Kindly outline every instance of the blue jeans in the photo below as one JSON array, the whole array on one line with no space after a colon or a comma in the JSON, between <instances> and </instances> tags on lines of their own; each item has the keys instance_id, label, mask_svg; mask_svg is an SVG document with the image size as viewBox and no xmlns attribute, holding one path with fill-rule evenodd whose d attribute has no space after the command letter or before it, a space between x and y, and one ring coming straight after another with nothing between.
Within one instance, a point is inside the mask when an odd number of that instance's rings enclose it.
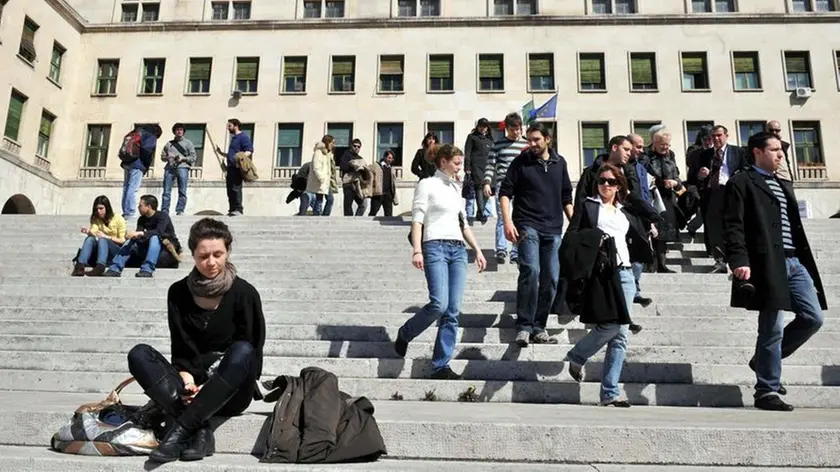
<instances>
[{"instance_id":1,"label":"blue jeans","mask_svg":"<svg viewBox=\"0 0 840 472\"><path fill-rule=\"evenodd\" d=\"M120 246L115 243L111 240L103 237L98 239L93 236L87 236L84 241L78 256L77 262L86 265L94 265L91 261L95 249L96 253L95 265L105 265L109 263L119 250Z\"/></svg>"},{"instance_id":2,"label":"blue jeans","mask_svg":"<svg viewBox=\"0 0 840 472\"><path fill-rule=\"evenodd\" d=\"M460 310L467 272L467 254L464 244L456 241L436 240L423 243L424 268L429 294L429 302L400 328L398 336L407 342L411 341L433 324L436 320L440 320L431 364L434 370L439 370L449 365L455 345L458 331Z\"/></svg>"},{"instance_id":3,"label":"blue jeans","mask_svg":"<svg viewBox=\"0 0 840 472\"><path fill-rule=\"evenodd\" d=\"M143 255L142 251L146 249L144 262L142 264L140 270L147 272L154 272L161 250L161 244L158 236L152 236L147 241L141 242L134 240L128 240L123 244L118 253L114 258L108 270L115 272L122 272L132 255Z\"/></svg>"},{"instance_id":4,"label":"blue jeans","mask_svg":"<svg viewBox=\"0 0 840 472\"><path fill-rule=\"evenodd\" d=\"M477 199L466 199L466 203L465 212L467 216L467 220L471 222L475 220L476 215L476 211ZM490 199L487 199L484 210L483 217L489 218L492 214L492 209Z\"/></svg>"},{"instance_id":5,"label":"blue jeans","mask_svg":"<svg viewBox=\"0 0 840 472\"><path fill-rule=\"evenodd\" d=\"M300 197L299 209L298 216L306 216L308 208L312 208L314 213L315 198L315 194L308 192L304 192Z\"/></svg>"},{"instance_id":6,"label":"blue jeans","mask_svg":"<svg viewBox=\"0 0 840 472\"><path fill-rule=\"evenodd\" d=\"M614 323L596 325L587 335L580 339L568 353L566 358L572 365L581 366L605 345L607 345L602 371L602 377L600 393L600 399L603 404L621 396L618 385L626 354L629 326ZM628 268L619 269L619 274L627 308L628 314L632 314L632 307L635 285L632 270Z\"/></svg>"},{"instance_id":7,"label":"blue jeans","mask_svg":"<svg viewBox=\"0 0 840 472\"><path fill-rule=\"evenodd\" d=\"M634 297L641 297L640 281L644 268L644 263L633 262L631 265L635 283L635 293Z\"/></svg>"},{"instance_id":8,"label":"blue jeans","mask_svg":"<svg viewBox=\"0 0 840 472\"><path fill-rule=\"evenodd\" d=\"M546 322L557 291L560 268L559 257L558 253L562 238L560 234L554 234L542 233L530 227L521 227L519 231L519 272L517 288L516 308L517 312L516 325L518 331L524 331L534 334L545 331Z\"/></svg>"},{"instance_id":9,"label":"blue jeans","mask_svg":"<svg viewBox=\"0 0 840 472\"><path fill-rule=\"evenodd\" d=\"M785 327L783 311L771 310L760 311L758 318L758 334L756 344L755 361L757 382L755 386L755 399L778 393L782 367L782 359L791 355L819 330L823 323L824 318L813 281L806 268L795 258L786 258L786 267L791 300L795 318Z\"/></svg>"},{"instance_id":10,"label":"blue jeans","mask_svg":"<svg viewBox=\"0 0 840 472\"><path fill-rule=\"evenodd\" d=\"M497 218L496 225L496 254L503 253L507 253L510 244L507 240L504 233L504 221L502 217L501 207L499 195L499 186L497 186L495 191L496 211ZM511 258L515 259L518 258L518 251L517 244L513 244L510 253ZM509 208L512 215L513 210L513 200L511 199Z\"/></svg>"},{"instance_id":11,"label":"blue jeans","mask_svg":"<svg viewBox=\"0 0 840 472\"><path fill-rule=\"evenodd\" d=\"M324 208L321 216L330 216L333 207L334 199L334 194L331 188L329 192L326 196Z\"/></svg>"},{"instance_id":12,"label":"blue jeans","mask_svg":"<svg viewBox=\"0 0 840 472\"><path fill-rule=\"evenodd\" d=\"M176 206L176 214L181 214L185 211L185 207L187 202L187 187L189 176L189 167L178 167L164 170L163 191L161 206L161 212L169 213L173 181L177 179L178 191L178 198Z\"/></svg>"},{"instance_id":13,"label":"blue jeans","mask_svg":"<svg viewBox=\"0 0 840 472\"><path fill-rule=\"evenodd\" d=\"M315 194L314 200L312 204L313 214L315 216L321 216L323 213L323 208L325 196L324 194Z\"/></svg>"},{"instance_id":14,"label":"blue jeans","mask_svg":"<svg viewBox=\"0 0 840 472\"><path fill-rule=\"evenodd\" d=\"M124 169L124 178L122 200L122 216L127 219L134 217L136 209L136 195L142 182L144 172L142 170L134 168L127 169Z\"/></svg>"}]
</instances>

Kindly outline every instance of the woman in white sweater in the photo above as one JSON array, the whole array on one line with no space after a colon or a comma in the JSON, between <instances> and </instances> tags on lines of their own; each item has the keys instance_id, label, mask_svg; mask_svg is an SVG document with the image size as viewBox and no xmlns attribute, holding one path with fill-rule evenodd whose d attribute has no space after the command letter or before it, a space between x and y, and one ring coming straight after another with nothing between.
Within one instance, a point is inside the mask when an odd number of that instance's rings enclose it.
<instances>
[{"instance_id":1,"label":"woman in white sweater","mask_svg":"<svg viewBox=\"0 0 840 472\"><path fill-rule=\"evenodd\" d=\"M400 357L405 357L409 343L436 321L440 319L432 361L432 379L459 380L461 376L453 372L449 365L456 342L460 310L467 272L467 256L465 241L476 251L476 264L481 273L486 267L486 261L469 226L465 226L464 203L461 194L463 182L458 179L462 173L463 155L460 149L451 145L443 145L433 151L437 171L433 177L421 180L416 187L412 208L412 220L410 237L412 248L412 263L417 269L424 270L429 292L429 303L400 328L395 345L395 350Z\"/></svg>"},{"instance_id":2,"label":"woman in white sweater","mask_svg":"<svg viewBox=\"0 0 840 472\"><path fill-rule=\"evenodd\" d=\"M316 144L313 153L311 168L308 177L306 191L315 195L315 204L313 210L314 215L319 216L322 214L323 204L325 198L330 192L332 169L334 166L333 155L333 151L335 147L335 140L333 136L329 135L325 135L320 142Z\"/></svg>"}]
</instances>

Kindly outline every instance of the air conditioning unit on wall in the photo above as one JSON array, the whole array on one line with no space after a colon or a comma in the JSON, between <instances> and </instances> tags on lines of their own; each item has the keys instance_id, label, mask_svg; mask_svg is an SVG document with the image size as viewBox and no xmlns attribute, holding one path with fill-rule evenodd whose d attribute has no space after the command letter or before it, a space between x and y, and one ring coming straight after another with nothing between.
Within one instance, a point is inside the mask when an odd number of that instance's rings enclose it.
<instances>
[{"instance_id":1,"label":"air conditioning unit on wall","mask_svg":"<svg viewBox=\"0 0 840 472\"><path fill-rule=\"evenodd\" d=\"M813 92L812 88L806 87L797 87L795 91L796 98L805 99L805 98L809 98L812 96Z\"/></svg>"}]
</instances>

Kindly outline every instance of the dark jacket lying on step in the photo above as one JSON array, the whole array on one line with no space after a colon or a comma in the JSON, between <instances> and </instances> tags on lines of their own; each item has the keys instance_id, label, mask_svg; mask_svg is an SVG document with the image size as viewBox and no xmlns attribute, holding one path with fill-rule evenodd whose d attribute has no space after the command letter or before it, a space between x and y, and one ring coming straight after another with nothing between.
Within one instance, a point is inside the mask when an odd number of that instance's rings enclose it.
<instances>
[{"instance_id":1,"label":"dark jacket lying on step","mask_svg":"<svg viewBox=\"0 0 840 472\"><path fill-rule=\"evenodd\" d=\"M272 415L264 453L261 462L289 463L332 463L374 461L387 452L373 414L373 405L365 397L353 398L338 390L338 380L334 374L315 367L307 367L302 370L299 377L281 376L274 381L274 387L279 387L282 392ZM268 395L265 401L269 401L277 395Z\"/></svg>"}]
</instances>

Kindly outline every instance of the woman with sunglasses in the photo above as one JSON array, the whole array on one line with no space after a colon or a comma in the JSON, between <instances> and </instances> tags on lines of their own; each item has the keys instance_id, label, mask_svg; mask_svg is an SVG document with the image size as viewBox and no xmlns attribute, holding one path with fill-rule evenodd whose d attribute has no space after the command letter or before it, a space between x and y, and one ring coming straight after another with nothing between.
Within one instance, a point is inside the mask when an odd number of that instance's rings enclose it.
<instances>
[{"instance_id":1,"label":"woman with sunglasses","mask_svg":"<svg viewBox=\"0 0 840 472\"><path fill-rule=\"evenodd\" d=\"M566 359L569 363L569 374L578 382L582 381L583 364L606 344L607 349L603 365L600 395L600 405L605 406L629 407L630 403L621 394L618 385L626 353L631 311L635 292L635 280L632 272L629 240L645 241L645 231L631 206L625 203L629 192L627 182L622 172L612 164L605 164L597 171L597 197L590 197L578 204L569 227L570 232L596 228L615 243L615 260L606 262L607 267L589 281L589 285L598 284L608 288L604 293L610 293L611 284L620 283L620 290L623 295L614 306L602 302L600 307L594 303L581 313L580 322L597 325L568 352Z\"/></svg>"}]
</instances>

